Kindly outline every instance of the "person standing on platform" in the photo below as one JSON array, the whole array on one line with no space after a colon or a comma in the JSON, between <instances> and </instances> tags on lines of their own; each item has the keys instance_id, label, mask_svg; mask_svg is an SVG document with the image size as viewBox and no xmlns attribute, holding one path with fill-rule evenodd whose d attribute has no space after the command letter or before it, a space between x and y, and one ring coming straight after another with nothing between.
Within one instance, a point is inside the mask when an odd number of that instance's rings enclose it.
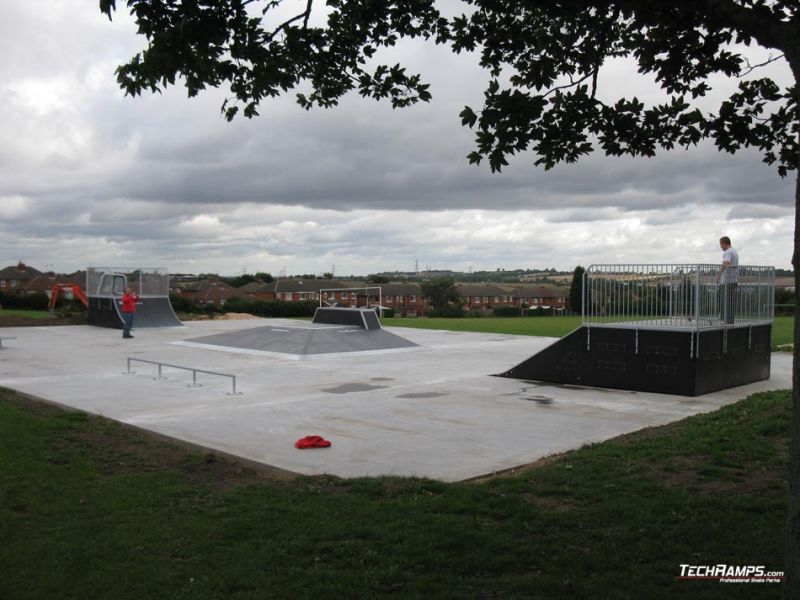
<instances>
[{"instance_id":1,"label":"person standing on platform","mask_svg":"<svg viewBox=\"0 0 800 600\"><path fill-rule=\"evenodd\" d=\"M719 239L720 247L723 251L722 265L717 280L719 287L720 309L721 318L724 324L733 324L735 320L735 309L736 291L738 279L739 256L737 251L732 247L730 237L724 236Z\"/></svg>"},{"instance_id":2,"label":"person standing on platform","mask_svg":"<svg viewBox=\"0 0 800 600\"><path fill-rule=\"evenodd\" d=\"M136 306L139 300L139 296L129 287L128 287L122 297L121 301L122 305L123 325L123 331L122 338L129 339L134 337L130 333L133 323Z\"/></svg>"}]
</instances>

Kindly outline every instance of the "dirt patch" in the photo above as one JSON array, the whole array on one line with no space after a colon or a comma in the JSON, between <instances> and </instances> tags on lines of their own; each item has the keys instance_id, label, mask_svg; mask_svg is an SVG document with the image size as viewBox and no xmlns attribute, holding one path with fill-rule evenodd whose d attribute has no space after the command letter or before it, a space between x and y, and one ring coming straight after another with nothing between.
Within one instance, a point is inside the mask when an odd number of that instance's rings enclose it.
<instances>
[{"instance_id":1,"label":"dirt patch","mask_svg":"<svg viewBox=\"0 0 800 600\"><path fill-rule=\"evenodd\" d=\"M256 316L248 313L235 313L231 312L215 316L215 320L239 320L258 319L261 318Z\"/></svg>"},{"instance_id":2,"label":"dirt patch","mask_svg":"<svg viewBox=\"0 0 800 600\"><path fill-rule=\"evenodd\" d=\"M757 468L748 469L734 468L716 468L713 475L703 474L696 466L701 465L708 465L709 456L698 456L682 455L670 459L668 465L653 463L648 465L647 475L660 484L669 487L687 489L707 494L760 496L769 495L785 495L787 490L786 471L780 470Z\"/></svg>"},{"instance_id":3,"label":"dirt patch","mask_svg":"<svg viewBox=\"0 0 800 600\"><path fill-rule=\"evenodd\" d=\"M4 315L0 317L0 327L21 327L44 326L77 325L82 325L86 324L86 319L84 315L58 316L54 316L43 318L34 318L17 315Z\"/></svg>"}]
</instances>

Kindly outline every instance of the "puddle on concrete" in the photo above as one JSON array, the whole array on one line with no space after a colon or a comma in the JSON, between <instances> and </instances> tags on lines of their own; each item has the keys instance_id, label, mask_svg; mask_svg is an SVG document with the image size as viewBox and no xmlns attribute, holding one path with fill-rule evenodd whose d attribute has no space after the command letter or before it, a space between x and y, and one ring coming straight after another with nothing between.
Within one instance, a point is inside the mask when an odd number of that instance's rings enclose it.
<instances>
[{"instance_id":1,"label":"puddle on concrete","mask_svg":"<svg viewBox=\"0 0 800 600\"><path fill-rule=\"evenodd\" d=\"M388 386L381 386L362 383L351 383L347 384L343 384L333 388L324 389L321 391L337 394L342 394L356 392L364 392L379 389L383 389Z\"/></svg>"},{"instance_id":2,"label":"puddle on concrete","mask_svg":"<svg viewBox=\"0 0 800 600\"><path fill-rule=\"evenodd\" d=\"M395 396L397 398L406 398L413 399L428 398L432 398L444 396L448 395L448 393L438 392L422 392L418 393L408 393Z\"/></svg>"},{"instance_id":3,"label":"puddle on concrete","mask_svg":"<svg viewBox=\"0 0 800 600\"><path fill-rule=\"evenodd\" d=\"M553 404L554 400L550 397L538 395L533 395L535 396L531 396L523 397L522 399L536 402L539 404L544 406Z\"/></svg>"},{"instance_id":4,"label":"puddle on concrete","mask_svg":"<svg viewBox=\"0 0 800 600\"><path fill-rule=\"evenodd\" d=\"M394 379L393 378L383 377L374 377L369 380L371 381L394 381Z\"/></svg>"}]
</instances>

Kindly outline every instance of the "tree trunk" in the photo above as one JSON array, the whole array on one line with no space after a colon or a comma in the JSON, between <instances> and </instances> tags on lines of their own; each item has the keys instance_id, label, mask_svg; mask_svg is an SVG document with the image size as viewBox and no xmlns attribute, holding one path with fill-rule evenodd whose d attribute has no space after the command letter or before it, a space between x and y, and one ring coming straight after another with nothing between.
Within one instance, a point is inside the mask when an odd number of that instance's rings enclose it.
<instances>
[{"instance_id":1,"label":"tree trunk","mask_svg":"<svg viewBox=\"0 0 800 600\"><path fill-rule=\"evenodd\" d=\"M787 542L785 574L787 578L784 583L785 598L792 600L800 600L800 165L798 165L795 199L795 222L793 259L795 292L793 368L792 379L792 435L789 480L789 494Z\"/></svg>"}]
</instances>

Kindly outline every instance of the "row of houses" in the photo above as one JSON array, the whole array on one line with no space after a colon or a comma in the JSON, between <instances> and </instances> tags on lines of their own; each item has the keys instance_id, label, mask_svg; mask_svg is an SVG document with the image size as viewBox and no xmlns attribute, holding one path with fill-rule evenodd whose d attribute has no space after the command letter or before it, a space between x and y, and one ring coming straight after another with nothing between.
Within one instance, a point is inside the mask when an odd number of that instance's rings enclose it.
<instances>
[{"instance_id":1,"label":"row of houses","mask_svg":"<svg viewBox=\"0 0 800 600\"><path fill-rule=\"evenodd\" d=\"M410 317L427 315L429 307L419 284L410 282L400 282L376 284L355 281L291 278L278 279L270 283L252 282L238 288L233 287L220 280L177 278L171 284L171 292L203 305L213 304L221 307L232 298L241 298L266 301L275 300L290 302L311 301L329 305L353 307L360 306L381 306L393 310L397 316ZM498 307L541 308L564 312L568 307L568 290L544 286L503 286L484 284L455 284L466 310L490 312Z\"/></svg>"},{"instance_id":2,"label":"row of houses","mask_svg":"<svg viewBox=\"0 0 800 600\"><path fill-rule=\"evenodd\" d=\"M76 284L84 288L86 284L86 271L81 271L68 275L63 275L52 272L43 272L22 262L0 269L0 292L11 293L23 293L27 294L42 293L49 295L54 284L71 285ZM67 297L71 297L71 292L67 291Z\"/></svg>"}]
</instances>

